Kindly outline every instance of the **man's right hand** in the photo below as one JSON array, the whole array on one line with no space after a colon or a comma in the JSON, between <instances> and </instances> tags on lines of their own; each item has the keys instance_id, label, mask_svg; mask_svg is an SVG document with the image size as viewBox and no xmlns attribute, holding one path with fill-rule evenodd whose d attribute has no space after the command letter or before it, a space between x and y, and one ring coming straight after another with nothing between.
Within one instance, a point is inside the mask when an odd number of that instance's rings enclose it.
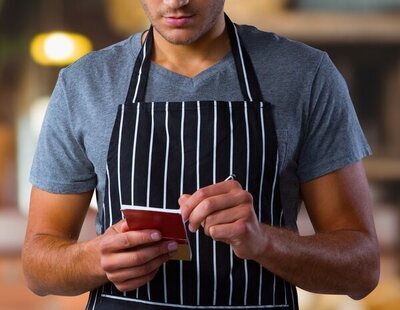
<instances>
[{"instance_id":1,"label":"man's right hand","mask_svg":"<svg viewBox=\"0 0 400 310\"><path fill-rule=\"evenodd\" d=\"M105 272L107 277L121 292L125 292L133 290L147 283L153 279L161 265L170 259L177 249L177 243L172 241L161 241L162 236L159 231L151 230L129 231L126 221L123 220L107 229L100 242L101 266Z\"/></svg>"},{"instance_id":2,"label":"man's right hand","mask_svg":"<svg viewBox=\"0 0 400 310\"><path fill-rule=\"evenodd\" d=\"M74 296L95 289L111 280L120 291L130 291L147 283L154 277L159 267L170 258L169 253L174 253L174 247L170 246L171 251L167 250L169 242L162 240L159 232L153 230L135 231L129 231L125 220L119 222L112 226L102 235L88 241L78 242L79 235L93 192L74 194L54 194L32 187L30 211L26 236L22 257L24 272L28 287L35 293L41 296L50 295L61 295Z\"/></svg>"}]
</instances>

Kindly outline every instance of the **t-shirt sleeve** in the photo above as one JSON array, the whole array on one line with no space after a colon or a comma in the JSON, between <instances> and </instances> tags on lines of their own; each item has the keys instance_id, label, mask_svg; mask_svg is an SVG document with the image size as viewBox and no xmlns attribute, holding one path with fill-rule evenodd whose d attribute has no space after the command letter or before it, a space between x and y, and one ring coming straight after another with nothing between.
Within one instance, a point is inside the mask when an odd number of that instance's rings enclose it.
<instances>
[{"instance_id":1,"label":"t-shirt sleeve","mask_svg":"<svg viewBox=\"0 0 400 310\"><path fill-rule=\"evenodd\" d=\"M371 150L367 142L356 115L349 93L348 88L344 79L332 62L328 56L324 53L314 79L310 95L310 100L307 113L308 117L304 126L305 128L303 143L300 149L298 165L298 175L300 182L306 182L334 171L356 162L371 154Z\"/></svg>"},{"instance_id":2,"label":"t-shirt sleeve","mask_svg":"<svg viewBox=\"0 0 400 310\"><path fill-rule=\"evenodd\" d=\"M48 192L64 194L65 193L80 193L88 191L95 188L97 180L93 165L86 155L83 143L76 138L69 108L69 104L65 89L65 84L63 80L63 71L61 71L57 82L49 103L42 126L30 174L30 181L32 185Z\"/></svg>"}]
</instances>

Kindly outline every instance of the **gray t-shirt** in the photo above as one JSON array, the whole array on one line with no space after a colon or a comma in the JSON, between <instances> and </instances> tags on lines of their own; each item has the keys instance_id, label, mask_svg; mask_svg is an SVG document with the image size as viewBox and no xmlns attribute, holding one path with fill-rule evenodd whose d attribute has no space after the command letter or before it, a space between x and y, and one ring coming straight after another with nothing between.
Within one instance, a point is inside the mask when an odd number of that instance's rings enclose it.
<instances>
[{"instance_id":1,"label":"gray t-shirt","mask_svg":"<svg viewBox=\"0 0 400 310\"><path fill-rule=\"evenodd\" d=\"M299 186L301 182L306 182L360 160L371 153L356 116L345 81L326 54L309 46L280 37L272 33L262 32L251 26L239 26L239 32L254 65L265 101L271 102L277 130L281 162L280 179L282 200L287 226L296 230L296 221L300 200ZM125 101L133 65L141 47L140 34L135 34L127 40L88 55L67 68L61 71L46 113L31 171L30 181L35 186L51 193L80 193L96 188L99 206L103 205L108 146L118 106ZM243 100L232 55L228 53L221 61L192 78L174 73L154 63L151 64L146 96L146 101L168 101L217 100L226 101Z\"/></svg>"}]
</instances>

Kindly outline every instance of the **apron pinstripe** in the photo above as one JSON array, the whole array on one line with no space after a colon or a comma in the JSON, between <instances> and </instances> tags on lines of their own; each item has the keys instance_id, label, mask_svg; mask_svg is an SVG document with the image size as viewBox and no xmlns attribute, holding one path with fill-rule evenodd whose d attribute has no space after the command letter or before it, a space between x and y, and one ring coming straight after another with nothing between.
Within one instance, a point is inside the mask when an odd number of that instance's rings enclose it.
<instances>
[{"instance_id":1,"label":"apron pinstripe","mask_svg":"<svg viewBox=\"0 0 400 310\"><path fill-rule=\"evenodd\" d=\"M276 135L270 104L263 100L257 78L249 56L241 42L236 27L226 15L226 23L244 101L236 101L144 102L153 38L152 26L135 64L125 104L119 106L110 142L107 165L106 193L102 210L103 232L123 217L120 210L122 204L141 205L162 208L179 208L177 201L181 194L194 192L200 188L224 180L227 175L234 173L243 187L253 195L255 211L260 221L277 226L285 226L279 191L279 158ZM253 261L242 260L236 257L229 246L206 237L201 228L194 234L188 234L194 257L191 262L170 261L161 266L155 278L149 283L131 292L120 293L111 282L91 292L87 309L171 309L175 308L246 309L268 308L273 309L298 309L296 288Z\"/></svg>"}]
</instances>

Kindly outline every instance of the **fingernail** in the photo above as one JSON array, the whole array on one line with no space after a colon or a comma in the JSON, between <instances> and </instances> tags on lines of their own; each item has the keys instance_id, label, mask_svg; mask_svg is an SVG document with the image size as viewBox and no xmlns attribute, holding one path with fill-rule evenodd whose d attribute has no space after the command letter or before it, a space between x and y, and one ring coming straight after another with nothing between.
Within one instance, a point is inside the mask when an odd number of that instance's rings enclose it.
<instances>
[{"instance_id":1,"label":"fingernail","mask_svg":"<svg viewBox=\"0 0 400 310\"><path fill-rule=\"evenodd\" d=\"M196 231L190 223L188 226L189 230L193 233L196 232Z\"/></svg>"},{"instance_id":2,"label":"fingernail","mask_svg":"<svg viewBox=\"0 0 400 310\"><path fill-rule=\"evenodd\" d=\"M160 233L156 232L155 232L151 234L151 237L153 241L157 241L161 240L161 236Z\"/></svg>"},{"instance_id":3,"label":"fingernail","mask_svg":"<svg viewBox=\"0 0 400 310\"><path fill-rule=\"evenodd\" d=\"M184 212L182 212L183 211L181 208L181 214L183 221L186 222L187 220L186 216Z\"/></svg>"},{"instance_id":4,"label":"fingernail","mask_svg":"<svg viewBox=\"0 0 400 310\"><path fill-rule=\"evenodd\" d=\"M172 242L168 244L168 249L170 252L175 251L178 249L178 244L176 242Z\"/></svg>"}]
</instances>

